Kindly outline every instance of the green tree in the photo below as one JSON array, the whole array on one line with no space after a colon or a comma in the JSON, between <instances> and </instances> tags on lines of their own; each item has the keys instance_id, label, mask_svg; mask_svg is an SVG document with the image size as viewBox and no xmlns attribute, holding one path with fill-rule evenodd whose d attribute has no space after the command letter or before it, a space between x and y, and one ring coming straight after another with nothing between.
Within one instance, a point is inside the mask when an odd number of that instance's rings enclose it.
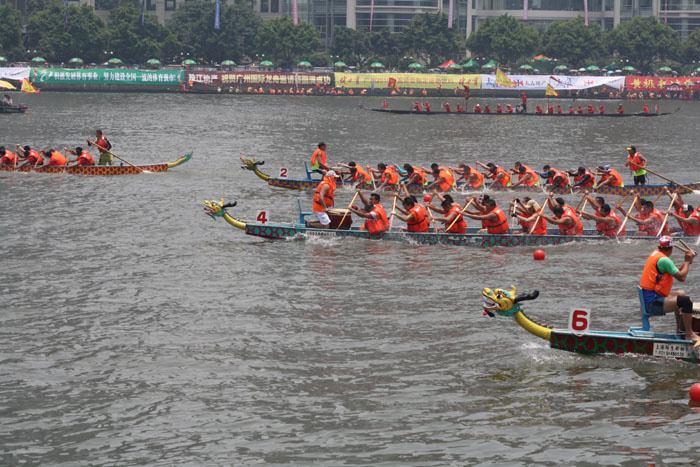
<instances>
[{"instance_id":1,"label":"green tree","mask_svg":"<svg viewBox=\"0 0 700 467\"><path fill-rule=\"evenodd\" d=\"M382 29L381 31L370 34L369 39L371 52L375 56L388 67L394 67L398 66L400 61L404 54L408 49L406 45L406 36L402 33L392 33L387 29Z\"/></svg>"},{"instance_id":2,"label":"green tree","mask_svg":"<svg viewBox=\"0 0 700 467\"><path fill-rule=\"evenodd\" d=\"M366 30L358 29L352 29L336 25L329 49L330 54L334 56L338 56L342 61L350 65L354 65L361 68L366 65L371 54L370 47L369 34Z\"/></svg>"},{"instance_id":3,"label":"green tree","mask_svg":"<svg viewBox=\"0 0 700 467\"><path fill-rule=\"evenodd\" d=\"M286 16L281 18L265 22L262 27L258 36L261 50L275 62L283 66L291 66L299 59L309 56L319 45L319 35L316 29L309 23L301 22L296 26L294 26L290 17Z\"/></svg>"},{"instance_id":4,"label":"green tree","mask_svg":"<svg viewBox=\"0 0 700 467\"><path fill-rule=\"evenodd\" d=\"M110 12L110 25L108 29L107 47L121 59L128 63L142 63L151 58L165 59L168 51L173 55L178 52L172 50L175 39L168 29L160 25L154 15L145 15L143 28L141 24L141 7L134 1L121 3L122 4Z\"/></svg>"},{"instance_id":5,"label":"green tree","mask_svg":"<svg viewBox=\"0 0 700 467\"><path fill-rule=\"evenodd\" d=\"M87 5L68 7L68 20L66 25L66 13L64 4L55 1L45 9L34 14L29 18L26 29L25 44L27 48L34 49L48 60L56 62L66 62L71 58L76 56L83 58L86 62L102 60L105 43L106 29L104 23L94 12L93 8Z\"/></svg>"},{"instance_id":6,"label":"green tree","mask_svg":"<svg viewBox=\"0 0 700 467\"><path fill-rule=\"evenodd\" d=\"M478 30L472 33L467 40L466 44L468 49L475 55L493 57L503 64L514 66L520 58L532 56L539 45L539 33L534 28L523 23L508 15L505 14L497 18L488 18L479 26Z\"/></svg>"},{"instance_id":7,"label":"green tree","mask_svg":"<svg viewBox=\"0 0 700 467\"><path fill-rule=\"evenodd\" d=\"M23 56L22 25L23 25L21 13L10 4L0 5L0 24L3 26L0 29L0 55L3 55L11 61L20 60Z\"/></svg>"},{"instance_id":8,"label":"green tree","mask_svg":"<svg viewBox=\"0 0 700 467\"><path fill-rule=\"evenodd\" d=\"M606 47L603 39L604 35L600 24L592 23L586 28L582 15L566 21L556 21L550 24L542 35L542 51L546 55L560 59L565 58L572 67L578 68L585 65L586 60L595 60L606 54Z\"/></svg>"},{"instance_id":9,"label":"green tree","mask_svg":"<svg viewBox=\"0 0 700 467\"><path fill-rule=\"evenodd\" d=\"M648 17L637 17L630 21L623 22L610 32L608 39L610 49L616 52L623 59L627 60L641 71L646 73L651 72L656 60L675 59L680 49L680 39L678 33L670 27L660 22L653 16Z\"/></svg>"},{"instance_id":10,"label":"green tree","mask_svg":"<svg viewBox=\"0 0 700 467\"><path fill-rule=\"evenodd\" d=\"M681 46L681 57L683 62L687 65L696 62L696 67L700 65L700 28L696 28L683 42Z\"/></svg>"},{"instance_id":11,"label":"green tree","mask_svg":"<svg viewBox=\"0 0 700 467\"><path fill-rule=\"evenodd\" d=\"M406 48L430 67L436 65L449 57L459 55L461 44L456 28L449 29L447 16L440 13L435 14L425 13L414 17L402 32Z\"/></svg>"},{"instance_id":12,"label":"green tree","mask_svg":"<svg viewBox=\"0 0 700 467\"><path fill-rule=\"evenodd\" d=\"M194 0L186 2L174 13L167 26L176 38L176 43L180 44L180 53L189 53L206 61L214 61L218 62L229 59L239 62L246 55L251 55L255 52L257 31L262 27L262 20L255 13L247 2L231 4L222 4L220 14L220 29L214 29L215 3L207 0Z\"/></svg>"}]
</instances>

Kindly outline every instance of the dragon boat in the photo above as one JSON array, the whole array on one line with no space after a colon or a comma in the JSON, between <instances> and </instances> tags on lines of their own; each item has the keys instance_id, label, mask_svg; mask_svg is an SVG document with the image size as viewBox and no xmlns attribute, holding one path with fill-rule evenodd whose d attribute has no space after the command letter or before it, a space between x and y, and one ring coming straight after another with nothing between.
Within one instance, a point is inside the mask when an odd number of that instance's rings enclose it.
<instances>
[{"instance_id":1,"label":"dragon boat","mask_svg":"<svg viewBox=\"0 0 700 467\"><path fill-rule=\"evenodd\" d=\"M30 172L59 174L63 173L83 175L91 175L106 176L136 174L147 172L164 172L171 168L181 165L190 160L192 154L189 153L173 162L148 165L134 166L129 165L111 166L37 166L39 167L25 166L21 167L2 165L0 167L0 171L13 172Z\"/></svg>"},{"instance_id":2,"label":"dragon boat","mask_svg":"<svg viewBox=\"0 0 700 467\"><path fill-rule=\"evenodd\" d=\"M349 238L382 241L391 241L425 245L445 245L475 247L479 248L534 247L565 244L575 242L613 241L626 239L643 240L658 240L658 237L609 237L598 235L593 229L585 229L583 235L560 235L557 229L549 229L547 235L497 234L482 233L480 228L467 228L466 234L440 233L431 228L429 232L406 232L396 228L377 234L370 234L367 230L352 226L352 217L347 209L331 209L329 213L332 225L328 229L308 227L304 217L315 214L311 212L302 212L299 199L299 222L274 224L265 222L246 222L231 216L226 209L237 205L236 202L225 204L223 198L219 201L205 201L205 213L215 219L220 217L233 226L252 236L273 240L314 237L339 238Z\"/></svg>"},{"instance_id":3,"label":"dragon boat","mask_svg":"<svg viewBox=\"0 0 700 467\"><path fill-rule=\"evenodd\" d=\"M5 106L0 106L0 114L5 113L25 113L29 106L22 104L19 105Z\"/></svg>"},{"instance_id":4,"label":"dragon boat","mask_svg":"<svg viewBox=\"0 0 700 467\"><path fill-rule=\"evenodd\" d=\"M363 109L375 112L402 115L419 115L423 116L440 115L450 115L463 116L467 115L486 116L495 116L538 117L557 118L561 117L570 118L614 118L637 117L654 117L672 115L678 112L679 108L672 112L649 113L641 112L625 114L610 113L580 114L574 114L564 113L560 114L532 113L504 113L489 112L491 113L466 111L460 112L453 111L449 112L440 110L427 112L423 111L375 108L365 108Z\"/></svg>"},{"instance_id":5,"label":"dragon boat","mask_svg":"<svg viewBox=\"0 0 700 467\"><path fill-rule=\"evenodd\" d=\"M541 193L545 191L563 195L570 194L580 194L588 192L604 195L612 195L625 196L630 193L630 190L635 189L640 196L656 196L663 193L664 188L668 187L673 191L678 191L682 194L700 190L700 182L681 185L677 185L672 183L625 187L619 187L605 186L597 188L585 188L575 187L571 188L557 187L523 186L512 187L490 184L476 191L521 192ZM261 171L259 167L265 162L241 157L242 168L250 171L273 187L300 190L308 190L315 189L322 180L310 178L313 172L309 171L305 161L304 166L307 176L301 179L297 178L273 177ZM407 190L413 194L422 194L425 186L417 184L407 184ZM360 183L359 187L364 190L372 190L376 187L370 183ZM473 188L467 189L464 183L458 183L456 189L462 191L475 191ZM396 188L392 187L384 191L395 192Z\"/></svg>"},{"instance_id":6,"label":"dragon boat","mask_svg":"<svg viewBox=\"0 0 700 467\"><path fill-rule=\"evenodd\" d=\"M640 295L642 327L630 327L627 332L591 331L587 329L590 316L586 310L572 310L569 329L557 329L550 325L532 319L521 309L520 302L536 299L539 295L538 290L528 294L516 295L516 288L512 285L510 290L484 288L482 294L485 299L484 313L492 317L497 315L514 318L519 325L532 334L549 342L551 348L584 354L633 354L657 357L673 358L693 363L700 363L700 347L694 347L694 342L685 339L682 333L660 333L650 331L650 324L649 320L652 316L646 310L640 287ZM697 311L694 311L694 318L700 317Z\"/></svg>"}]
</instances>

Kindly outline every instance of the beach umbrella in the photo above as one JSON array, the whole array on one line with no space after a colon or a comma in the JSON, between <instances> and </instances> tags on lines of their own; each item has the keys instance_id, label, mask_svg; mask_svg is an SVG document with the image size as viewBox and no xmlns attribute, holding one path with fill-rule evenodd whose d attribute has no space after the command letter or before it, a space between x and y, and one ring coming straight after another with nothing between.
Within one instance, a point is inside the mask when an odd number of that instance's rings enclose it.
<instances>
[{"instance_id":1,"label":"beach umbrella","mask_svg":"<svg viewBox=\"0 0 700 467\"><path fill-rule=\"evenodd\" d=\"M480 68L484 69L494 69L498 67L498 63L494 60L491 60L489 61Z\"/></svg>"},{"instance_id":2,"label":"beach umbrella","mask_svg":"<svg viewBox=\"0 0 700 467\"><path fill-rule=\"evenodd\" d=\"M479 68L479 64L473 59L469 59L467 62L462 65L464 69L470 70L477 69Z\"/></svg>"},{"instance_id":3,"label":"beach umbrella","mask_svg":"<svg viewBox=\"0 0 700 467\"><path fill-rule=\"evenodd\" d=\"M673 71L670 67L666 66L662 67L657 70L660 72L668 73L672 73Z\"/></svg>"},{"instance_id":4,"label":"beach umbrella","mask_svg":"<svg viewBox=\"0 0 700 467\"><path fill-rule=\"evenodd\" d=\"M600 70L600 68L594 65L591 65L587 67L586 66L585 71L586 71L593 72L591 71L599 72Z\"/></svg>"},{"instance_id":5,"label":"beach umbrella","mask_svg":"<svg viewBox=\"0 0 700 467\"><path fill-rule=\"evenodd\" d=\"M454 71L463 69L462 68L462 66L456 63L452 63L454 64L451 64L447 67L448 69Z\"/></svg>"},{"instance_id":6,"label":"beach umbrella","mask_svg":"<svg viewBox=\"0 0 700 467\"><path fill-rule=\"evenodd\" d=\"M310 62L306 61L301 61L297 63L297 67L300 67L309 68L312 66Z\"/></svg>"},{"instance_id":7,"label":"beach umbrella","mask_svg":"<svg viewBox=\"0 0 700 467\"><path fill-rule=\"evenodd\" d=\"M370 64L370 68L384 68L384 64L383 64L379 62L374 62Z\"/></svg>"},{"instance_id":8,"label":"beach umbrella","mask_svg":"<svg viewBox=\"0 0 700 467\"><path fill-rule=\"evenodd\" d=\"M418 70L423 68L422 64L415 62L408 65L409 70L410 69Z\"/></svg>"},{"instance_id":9,"label":"beach umbrella","mask_svg":"<svg viewBox=\"0 0 700 467\"><path fill-rule=\"evenodd\" d=\"M531 65L527 64L524 64L520 66L519 65L518 69L524 71L529 71L533 70L533 67Z\"/></svg>"},{"instance_id":10,"label":"beach umbrella","mask_svg":"<svg viewBox=\"0 0 700 467\"><path fill-rule=\"evenodd\" d=\"M185 66L196 65L197 63L195 60L191 59L186 59L181 62L181 65Z\"/></svg>"},{"instance_id":11,"label":"beach umbrella","mask_svg":"<svg viewBox=\"0 0 700 467\"><path fill-rule=\"evenodd\" d=\"M113 59L109 59L107 63L111 65L119 65L123 64L123 61L121 59L117 58L111 58Z\"/></svg>"},{"instance_id":12,"label":"beach umbrella","mask_svg":"<svg viewBox=\"0 0 700 467\"><path fill-rule=\"evenodd\" d=\"M161 65L161 64L160 60L156 59L150 59L145 62L148 65Z\"/></svg>"},{"instance_id":13,"label":"beach umbrella","mask_svg":"<svg viewBox=\"0 0 700 467\"><path fill-rule=\"evenodd\" d=\"M4 63L9 61L8 60L6 57L2 56L0 56L0 63Z\"/></svg>"},{"instance_id":14,"label":"beach umbrella","mask_svg":"<svg viewBox=\"0 0 700 467\"><path fill-rule=\"evenodd\" d=\"M260 62L260 66L263 66L270 67L274 66L273 62L272 62L268 60L265 60Z\"/></svg>"},{"instance_id":15,"label":"beach umbrella","mask_svg":"<svg viewBox=\"0 0 700 467\"><path fill-rule=\"evenodd\" d=\"M546 62L550 62L551 60L552 59L548 57L543 55L537 55L539 56L535 56L534 59L536 61Z\"/></svg>"},{"instance_id":16,"label":"beach umbrella","mask_svg":"<svg viewBox=\"0 0 700 467\"><path fill-rule=\"evenodd\" d=\"M67 62L70 64L82 64L84 63L83 59L76 57L72 58Z\"/></svg>"},{"instance_id":17,"label":"beach umbrella","mask_svg":"<svg viewBox=\"0 0 700 467\"><path fill-rule=\"evenodd\" d=\"M559 65L553 69L553 71L558 72L564 72L569 70L569 68L565 65Z\"/></svg>"},{"instance_id":18,"label":"beach umbrella","mask_svg":"<svg viewBox=\"0 0 700 467\"><path fill-rule=\"evenodd\" d=\"M632 72L636 71L636 68L632 66L629 65L622 68L622 71L628 71Z\"/></svg>"},{"instance_id":19,"label":"beach umbrella","mask_svg":"<svg viewBox=\"0 0 700 467\"><path fill-rule=\"evenodd\" d=\"M344 63L345 62L340 61L333 63L333 65L334 67L339 68L344 68L348 66Z\"/></svg>"},{"instance_id":20,"label":"beach umbrella","mask_svg":"<svg viewBox=\"0 0 700 467\"><path fill-rule=\"evenodd\" d=\"M0 89L3 89L12 90L16 89L15 86L8 82L3 80L0 80Z\"/></svg>"},{"instance_id":21,"label":"beach umbrella","mask_svg":"<svg viewBox=\"0 0 700 467\"><path fill-rule=\"evenodd\" d=\"M604 69L610 70L614 70L618 68L618 66L616 62L611 62L611 63L605 66Z\"/></svg>"},{"instance_id":22,"label":"beach umbrella","mask_svg":"<svg viewBox=\"0 0 700 467\"><path fill-rule=\"evenodd\" d=\"M45 64L48 62L42 57L39 56L32 58L31 62L33 63L31 64L37 64L41 63Z\"/></svg>"},{"instance_id":23,"label":"beach umbrella","mask_svg":"<svg viewBox=\"0 0 700 467\"><path fill-rule=\"evenodd\" d=\"M236 63L232 60L225 60L220 64L223 66L236 66Z\"/></svg>"},{"instance_id":24,"label":"beach umbrella","mask_svg":"<svg viewBox=\"0 0 700 467\"><path fill-rule=\"evenodd\" d=\"M696 72L700 72L700 67L699 67L694 70Z\"/></svg>"}]
</instances>

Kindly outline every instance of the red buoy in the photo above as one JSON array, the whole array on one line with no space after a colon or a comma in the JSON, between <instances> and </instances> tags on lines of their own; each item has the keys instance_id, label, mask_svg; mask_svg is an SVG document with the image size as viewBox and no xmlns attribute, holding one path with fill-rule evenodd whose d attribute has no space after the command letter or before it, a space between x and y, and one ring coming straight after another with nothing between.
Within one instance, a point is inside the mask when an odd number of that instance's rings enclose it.
<instances>
[{"instance_id":1,"label":"red buoy","mask_svg":"<svg viewBox=\"0 0 700 467\"><path fill-rule=\"evenodd\" d=\"M696 401L700 401L700 383L695 383L691 388L689 392L689 393L691 400Z\"/></svg>"},{"instance_id":2,"label":"red buoy","mask_svg":"<svg viewBox=\"0 0 700 467\"><path fill-rule=\"evenodd\" d=\"M543 261L545 258L545 253L543 250L539 249L534 252L534 260L539 261Z\"/></svg>"},{"instance_id":3,"label":"red buoy","mask_svg":"<svg viewBox=\"0 0 700 467\"><path fill-rule=\"evenodd\" d=\"M429 194L424 195L424 198L423 198L426 203L430 203L432 200L433 196Z\"/></svg>"}]
</instances>

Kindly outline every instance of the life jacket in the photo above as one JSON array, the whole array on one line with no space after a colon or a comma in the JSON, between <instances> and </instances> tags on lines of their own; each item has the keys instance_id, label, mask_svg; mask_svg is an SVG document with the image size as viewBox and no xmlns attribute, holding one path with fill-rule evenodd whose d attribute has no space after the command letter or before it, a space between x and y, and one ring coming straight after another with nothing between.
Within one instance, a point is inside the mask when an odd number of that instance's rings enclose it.
<instances>
[{"instance_id":1,"label":"life jacket","mask_svg":"<svg viewBox=\"0 0 700 467\"><path fill-rule=\"evenodd\" d=\"M572 225L559 224L558 226L561 235L583 235L583 226L580 220L576 214L572 209L568 207L564 207L564 213L561 217L569 217L574 221Z\"/></svg>"},{"instance_id":2,"label":"life jacket","mask_svg":"<svg viewBox=\"0 0 700 467\"><path fill-rule=\"evenodd\" d=\"M552 168L550 171L551 174L547 181L554 186L565 187L569 185L568 175L565 173ZM555 178L560 177L559 183L555 185Z\"/></svg>"},{"instance_id":3,"label":"life jacket","mask_svg":"<svg viewBox=\"0 0 700 467\"><path fill-rule=\"evenodd\" d=\"M453 221L445 222L445 226L447 229L452 223L452 226L446 231L450 233L455 233L462 234L466 233L466 229L467 225L461 212L461 208L458 204L454 204L448 211L445 216L452 212L455 212L457 216L457 220L456 220L453 225L452 222Z\"/></svg>"},{"instance_id":4,"label":"life jacket","mask_svg":"<svg viewBox=\"0 0 700 467\"><path fill-rule=\"evenodd\" d=\"M501 167L500 166L496 166L496 172L495 174L491 174L491 173L487 176L495 181L499 174L503 174L505 176L500 179L498 183L499 183L503 186L510 186L511 182L511 178L510 174Z\"/></svg>"},{"instance_id":5,"label":"life jacket","mask_svg":"<svg viewBox=\"0 0 700 467\"><path fill-rule=\"evenodd\" d=\"M395 170L391 167L387 167L383 172L381 178L381 183L385 183L386 179L387 180L389 185L393 185L397 184L399 179L398 175Z\"/></svg>"},{"instance_id":6,"label":"life jacket","mask_svg":"<svg viewBox=\"0 0 700 467\"><path fill-rule=\"evenodd\" d=\"M532 231L532 235L548 235L547 228L546 219L540 216L537 221L536 228ZM529 233L532 228L533 221L528 222L521 219L519 223L523 229L523 233Z\"/></svg>"},{"instance_id":7,"label":"life jacket","mask_svg":"<svg viewBox=\"0 0 700 467\"><path fill-rule=\"evenodd\" d=\"M417 174L418 176L418 180L419 181L413 182L418 184L423 185L427 184L427 178L426 173L422 170L415 166L412 166L413 170L413 174Z\"/></svg>"},{"instance_id":8,"label":"life jacket","mask_svg":"<svg viewBox=\"0 0 700 467\"><path fill-rule=\"evenodd\" d=\"M484 182L484 176L479 171L472 169L470 172L470 178L472 174L475 176L475 180L471 180L470 183L473 188L477 189L483 186Z\"/></svg>"},{"instance_id":9,"label":"life jacket","mask_svg":"<svg viewBox=\"0 0 700 467\"><path fill-rule=\"evenodd\" d=\"M496 109L496 113L501 114L502 114L503 110L501 106L502 105L498 105Z\"/></svg>"},{"instance_id":10,"label":"life jacket","mask_svg":"<svg viewBox=\"0 0 700 467\"><path fill-rule=\"evenodd\" d=\"M94 159L88 152L83 150L81 154L79 155L78 156L77 161L77 165L82 166L91 166L95 165L95 163Z\"/></svg>"},{"instance_id":11,"label":"life jacket","mask_svg":"<svg viewBox=\"0 0 700 467\"><path fill-rule=\"evenodd\" d=\"M497 221L485 220L481 223L487 230L488 234L502 234L507 232L509 227L507 218L504 212L497 206L490 213L495 213L498 217Z\"/></svg>"},{"instance_id":12,"label":"life jacket","mask_svg":"<svg viewBox=\"0 0 700 467\"><path fill-rule=\"evenodd\" d=\"M602 222L597 222L596 225L598 231L601 235L606 236L612 237L617 236L626 236L626 230L624 226L618 235L617 233L620 228L622 221L618 215L615 212L611 211L609 217L613 218L616 222L614 226L609 225L608 223Z\"/></svg>"},{"instance_id":13,"label":"life jacket","mask_svg":"<svg viewBox=\"0 0 700 467\"><path fill-rule=\"evenodd\" d=\"M586 182L577 186L584 187L593 187L595 184L595 179L592 175L588 170L585 170L583 174L574 176L574 184L579 183L577 182L581 181L587 174L589 177Z\"/></svg>"},{"instance_id":14,"label":"life jacket","mask_svg":"<svg viewBox=\"0 0 700 467\"><path fill-rule=\"evenodd\" d=\"M474 110L475 113L482 113L482 109L479 104L475 105Z\"/></svg>"},{"instance_id":15,"label":"life jacket","mask_svg":"<svg viewBox=\"0 0 700 467\"><path fill-rule=\"evenodd\" d=\"M371 177L369 173L360 165L356 165L355 168L356 170L354 175L353 176L352 180L354 181L358 181L367 183L371 183L372 178Z\"/></svg>"},{"instance_id":16,"label":"life jacket","mask_svg":"<svg viewBox=\"0 0 700 467\"><path fill-rule=\"evenodd\" d=\"M439 170L438 178L444 179L438 184L441 190L445 192L451 189L455 182L454 177L451 172L447 169L442 166Z\"/></svg>"},{"instance_id":17,"label":"life jacket","mask_svg":"<svg viewBox=\"0 0 700 467\"><path fill-rule=\"evenodd\" d=\"M30 165L35 166L43 165L44 161L43 157L36 151L34 150L30 150L28 154L27 159Z\"/></svg>"},{"instance_id":18,"label":"life jacket","mask_svg":"<svg viewBox=\"0 0 700 467\"><path fill-rule=\"evenodd\" d=\"M640 215L639 217L642 219L647 219L651 217L655 218L655 222L650 223L646 224L639 224L639 231L644 233L648 236L656 237L659 232L659 229L664 220L663 214L655 207L650 215ZM665 223L661 235L668 235L668 223Z\"/></svg>"},{"instance_id":19,"label":"life jacket","mask_svg":"<svg viewBox=\"0 0 700 467\"><path fill-rule=\"evenodd\" d=\"M320 192L324 185L329 186L329 190L324 196L323 200L327 208L333 207L334 198L334 194L336 187L336 182L334 178L330 177L324 177L322 181L318 185L313 198L313 203L312 212L325 212L324 208L320 201Z\"/></svg>"},{"instance_id":20,"label":"life jacket","mask_svg":"<svg viewBox=\"0 0 700 467\"><path fill-rule=\"evenodd\" d=\"M642 289L656 292L659 296L667 297L671 290L674 277L669 273L660 274L657 264L660 259L668 256L658 250L654 250L648 258L643 269L639 285Z\"/></svg>"},{"instance_id":21,"label":"life jacket","mask_svg":"<svg viewBox=\"0 0 700 467\"><path fill-rule=\"evenodd\" d=\"M50 158L47 164L47 165L54 166L65 166L67 162L66 157L58 151L54 151L50 154Z\"/></svg>"},{"instance_id":22,"label":"life jacket","mask_svg":"<svg viewBox=\"0 0 700 467\"><path fill-rule=\"evenodd\" d=\"M109 150L112 146L110 142L104 136L100 136L102 137L97 138L94 143L97 147L99 152L103 153Z\"/></svg>"},{"instance_id":23,"label":"life jacket","mask_svg":"<svg viewBox=\"0 0 700 467\"><path fill-rule=\"evenodd\" d=\"M525 173L518 174L519 180L529 176L528 180L524 182L524 186L534 186L539 185L539 177L536 172L527 166L522 166L525 167Z\"/></svg>"},{"instance_id":24,"label":"life jacket","mask_svg":"<svg viewBox=\"0 0 700 467\"><path fill-rule=\"evenodd\" d=\"M430 220L426 208L421 204L417 204L412 208L410 209L409 214L413 213L413 222L407 222L407 230L410 232L429 232Z\"/></svg>"},{"instance_id":25,"label":"life jacket","mask_svg":"<svg viewBox=\"0 0 700 467\"><path fill-rule=\"evenodd\" d=\"M685 222L681 222L681 226L685 235L690 236L696 236L700 235L700 223L697 225L693 225ZM696 208L688 217L692 217L700 221L700 212Z\"/></svg>"},{"instance_id":26,"label":"life jacket","mask_svg":"<svg viewBox=\"0 0 700 467\"><path fill-rule=\"evenodd\" d=\"M618 187L624 187L623 179L622 178L620 174L615 169L611 169L608 173L603 175L601 179L601 183L612 177L613 181L611 185L609 186Z\"/></svg>"},{"instance_id":27,"label":"life jacket","mask_svg":"<svg viewBox=\"0 0 700 467\"><path fill-rule=\"evenodd\" d=\"M320 166L320 163L326 164L326 155L324 150L317 148L314 152L311 159L311 170L318 170Z\"/></svg>"},{"instance_id":28,"label":"life jacket","mask_svg":"<svg viewBox=\"0 0 700 467\"><path fill-rule=\"evenodd\" d=\"M5 155L0 158L0 165L9 165L13 166L17 165L18 161L18 156L14 153L6 149L5 154Z\"/></svg>"},{"instance_id":29,"label":"life jacket","mask_svg":"<svg viewBox=\"0 0 700 467\"><path fill-rule=\"evenodd\" d=\"M385 211L383 207L380 203L376 203L371 212L376 215L376 219L368 218L365 221L364 227L371 235L383 232L388 230L390 224Z\"/></svg>"},{"instance_id":30,"label":"life jacket","mask_svg":"<svg viewBox=\"0 0 700 467\"><path fill-rule=\"evenodd\" d=\"M628 155L628 160L630 164L629 166L631 171L636 173L638 171L644 171L637 175L642 175L647 172L641 164L643 163L640 157L640 152L636 152L631 156Z\"/></svg>"}]
</instances>

